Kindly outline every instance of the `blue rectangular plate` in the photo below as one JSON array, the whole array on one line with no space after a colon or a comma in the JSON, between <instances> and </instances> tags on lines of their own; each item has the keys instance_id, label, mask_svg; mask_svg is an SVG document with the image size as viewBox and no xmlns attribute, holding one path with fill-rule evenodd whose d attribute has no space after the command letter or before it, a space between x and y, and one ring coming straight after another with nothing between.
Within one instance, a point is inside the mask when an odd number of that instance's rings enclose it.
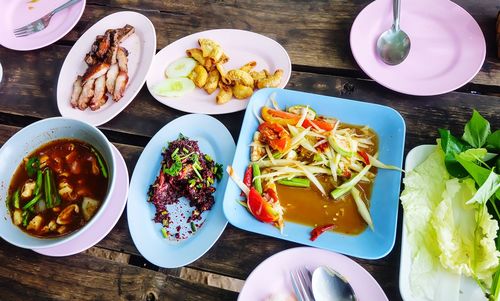
<instances>
[{"instance_id":1,"label":"blue rectangular plate","mask_svg":"<svg viewBox=\"0 0 500 301\"><path fill-rule=\"evenodd\" d=\"M286 221L282 235L276 227L257 220L241 205L237 201L241 199L240 191L234 181L229 181L225 192L223 208L228 221L236 227L249 231L312 246L342 253L348 255L368 259L378 259L387 255L393 249L396 234L401 175L399 171L379 169L373 187L370 210L374 224L376 230L372 231L368 228L359 235L348 235L328 231L314 241L309 240L312 227ZM256 92L250 100L244 118L232 166L241 179L249 162L250 145L254 133L259 125L253 111L260 116L260 110L268 101L270 95L275 93L275 98L280 108L301 104L310 106L320 115L337 118L342 122L359 125L367 125L377 133L379 138L379 159L384 163L401 167L402 163L405 135L405 124L401 115L392 108L380 105L282 89L263 89Z\"/></svg>"}]
</instances>

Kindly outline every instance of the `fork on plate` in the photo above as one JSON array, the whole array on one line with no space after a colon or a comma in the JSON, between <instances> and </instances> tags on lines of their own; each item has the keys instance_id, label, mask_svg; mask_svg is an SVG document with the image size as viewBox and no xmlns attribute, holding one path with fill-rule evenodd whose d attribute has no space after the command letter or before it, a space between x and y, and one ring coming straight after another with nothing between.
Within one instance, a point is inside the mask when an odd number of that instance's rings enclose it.
<instances>
[{"instance_id":1,"label":"fork on plate","mask_svg":"<svg viewBox=\"0 0 500 301\"><path fill-rule=\"evenodd\" d=\"M24 26L18 28L14 30L14 35L17 37L22 37L27 36L45 29L49 24L53 15L81 1L82 0L69 0L69 1L58 7L44 16L39 19L32 22Z\"/></svg>"},{"instance_id":2,"label":"fork on plate","mask_svg":"<svg viewBox=\"0 0 500 301\"><path fill-rule=\"evenodd\" d=\"M313 301L315 300L313 296L312 289L312 285L311 281L312 277L311 273L308 269L304 267L299 268L291 271L290 274L291 281L298 301Z\"/></svg>"}]
</instances>

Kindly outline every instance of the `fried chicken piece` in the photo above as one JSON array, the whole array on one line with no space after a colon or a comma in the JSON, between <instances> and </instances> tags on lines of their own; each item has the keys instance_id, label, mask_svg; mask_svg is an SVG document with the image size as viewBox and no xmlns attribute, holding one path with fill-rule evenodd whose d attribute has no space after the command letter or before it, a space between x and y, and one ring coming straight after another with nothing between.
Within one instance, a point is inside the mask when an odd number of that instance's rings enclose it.
<instances>
[{"instance_id":1,"label":"fried chicken piece","mask_svg":"<svg viewBox=\"0 0 500 301\"><path fill-rule=\"evenodd\" d=\"M117 77L113 94L113 100L116 102L120 100L123 96L126 86L128 82L128 75L126 72L120 71Z\"/></svg>"},{"instance_id":2,"label":"fried chicken piece","mask_svg":"<svg viewBox=\"0 0 500 301\"><path fill-rule=\"evenodd\" d=\"M120 71L122 71L128 73L128 60L127 55L128 57L128 52L125 48L121 47L120 46L117 52L117 58L118 64Z\"/></svg>"},{"instance_id":3,"label":"fried chicken piece","mask_svg":"<svg viewBox=\"0 0 500 301\"><path fill-rule=\"evenodd\" d=\"M78 108L81 110L85 110L88 106L89 102L93 96L94 94L94 80L89 80L83 85L81 94L80 95L78 101Z\"/></svg>"},{"instance_id":4,"label":"fried chicken piece","mask_svg":"<svg viewBox=\"0 0 500 301\"><path fill-rule=\"evenodd\" d=\"M111 66L106 74L106 85L107 91L111 94L113 94L115 86L115 83L118 75L119 69L118 64L113 64Z\"/></svg>"},{"instance_id":5,"label":"fried chicken piece","mask_svg":"<svg viewBox=\"0 0 500 301\"><path fill-rule=\"evenodd\" d=\"M94 85L94 95L91 101L90 102L90 109L94 111L98 109L107 101L106 90L106 75L102 75L102 76L96 79Z\"/></svg>"},{"instance_id":6,"label":"fried chicken piece","mask_svg":"<svg viewBox=\"0 0 500 301\"><path fill-rule=\"evenodd\" d=\"M77 107L79 97L82 91L82 76L79 75L75 81L73 85L73 89L72 93L71 100L70 102L73 108Z\"/></svg>"},{"instance_id":7,"label":"fried chicken piece","mask_svg":"<svg viewBox=\"0 0 500 301\"><path fill-rule=\"evenodd\" d=\"M89 67L86 71L83 76L83 84L86 84L87 81L93 81L105 74L106 74L109 69L110 65L106 63L100 63Z\"/></svg>"}]
</instances>

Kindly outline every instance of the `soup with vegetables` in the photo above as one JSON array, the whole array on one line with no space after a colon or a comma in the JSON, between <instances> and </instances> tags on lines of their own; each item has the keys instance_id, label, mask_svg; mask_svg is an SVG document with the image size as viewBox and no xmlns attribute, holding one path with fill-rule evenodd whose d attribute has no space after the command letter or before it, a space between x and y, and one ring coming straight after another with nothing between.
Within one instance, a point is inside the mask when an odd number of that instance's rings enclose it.
<instances>
[{"instance_id":1,"label":"soup with vegetables","mask_svg":"<svg viewBox=\"0 0 500 301\"><path fill-rule=\"evenodd\" d=\"M108 170L105 162L99 152L93 147L87 143L76 139L60 139L48 143L40 147L24 159L16 170L9 186L8 206L10 211L13 223L24 231L31 235L44 238L63 236L80 229L96 214L106 196L108 185Z\"/></svg>"}]
</instances>

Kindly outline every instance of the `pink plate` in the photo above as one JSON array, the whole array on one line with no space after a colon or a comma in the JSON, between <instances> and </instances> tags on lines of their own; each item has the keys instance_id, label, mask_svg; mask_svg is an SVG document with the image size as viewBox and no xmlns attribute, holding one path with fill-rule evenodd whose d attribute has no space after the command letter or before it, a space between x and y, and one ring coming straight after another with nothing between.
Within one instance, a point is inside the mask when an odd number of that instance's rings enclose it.
<instances>
[{"instance_id":1,"label":"pink plate","mask_svg":"<svg viewBox=\"0 0 500 301\"><path fill-rule=\"evenodd\" d=\"M392 0L376 0L360 12L353 24L350 37L351 50L359 66L373 79L387 88L403 93L420 96L441 94L455 90L470 81L480 69L485 59L486 47L484 36L479 26L469 13L456 4L448 0L432 0L402 1L401 12L401 28L409 35L411 42L411 47L408 57L401 64L394 66L385 65L376 54L376 43L381 33L390 28L392 23Z\"/></svg>"},{"instance_id":2,"label":"pink plate","mask_svg":"<svg viewBox=\"0 0 500 301\"><path fill-rule=\"evenodd\" d=\"M332 268L344 276L350 283L359 301L387 301L388 299L382 289L371 275L357 263L345 256L329 251L308 247L297 247L280 252L270 257L257 266L247 279L243 288L239 296L238 301L263 301L273 294L285 294L289 295L293 293L293 289L290 279L290 272L304 266L311 271L317 267L322 265L326 265Z\"/></svg>"},{"instance_id":3,"label":"pink plate","mask_svg":"<svg viewBox=\"0 0 500 301\"><path fill-rule=\"evenodd\" d=\"M117 159L116 166L116 175L117 175L115 192L114 196L110 200L111 203L107 206L106 210L98 220L84 233L66 243L58 245L54 247L35 249L33 250L40 254L59 257L73 255L83 251L95 245L107 235L118 221L125 207L128 195L129 181L129 177L127 167L123 158L117 148L113 145L111 145Z\"/></svg>"},{"instance_id":4,"label":"pink plate","mask_svg":"<svg viewBox=\"0 0 500 301\"><path fill-rule=\"evenodd\" d=\"M84 11L86 1L84 0L54 15L51 20L48 27L41 31L25 37L15 37L13 31L18 28L26 25L40 18L69 0L26 0L20 1L4 0L0 0L0 36L0 45L15 50L30 50L42 48L55 42L64 36L76 25Z\"/></svg>"},{"instance_id":5,"label":"pink plate","mask_svg":"<svg viewBox=\"0 0 500 301\"><path fill-rule=\"evenodd\" d=\"M208 38L217 41L229 57L229 61L224 66L225 70L236 69L251 61L257 62L254 70L259 71L265 69L273 73L278 69L283 69L283 74L278 88L284 88L288 82L291 75L291 63L288 53L278 42L265 36L249 31L233 29L215 29L192 34L182 38L168 45L156 54L147 77L147 86L153 97L163 104L175 109L190 113L213 114L225 114L245 110L249 99L239 100L234 98L225 104L217 104L215 100L218 90L209 95L202 89L197 88L193 91L179 97L166 97L158 95L153 92L153 87L160 82L165 79L165 70L169 64L178 59L186 56L186 50L199 47L198 38Z\"/></svg>"}]
</instances>

